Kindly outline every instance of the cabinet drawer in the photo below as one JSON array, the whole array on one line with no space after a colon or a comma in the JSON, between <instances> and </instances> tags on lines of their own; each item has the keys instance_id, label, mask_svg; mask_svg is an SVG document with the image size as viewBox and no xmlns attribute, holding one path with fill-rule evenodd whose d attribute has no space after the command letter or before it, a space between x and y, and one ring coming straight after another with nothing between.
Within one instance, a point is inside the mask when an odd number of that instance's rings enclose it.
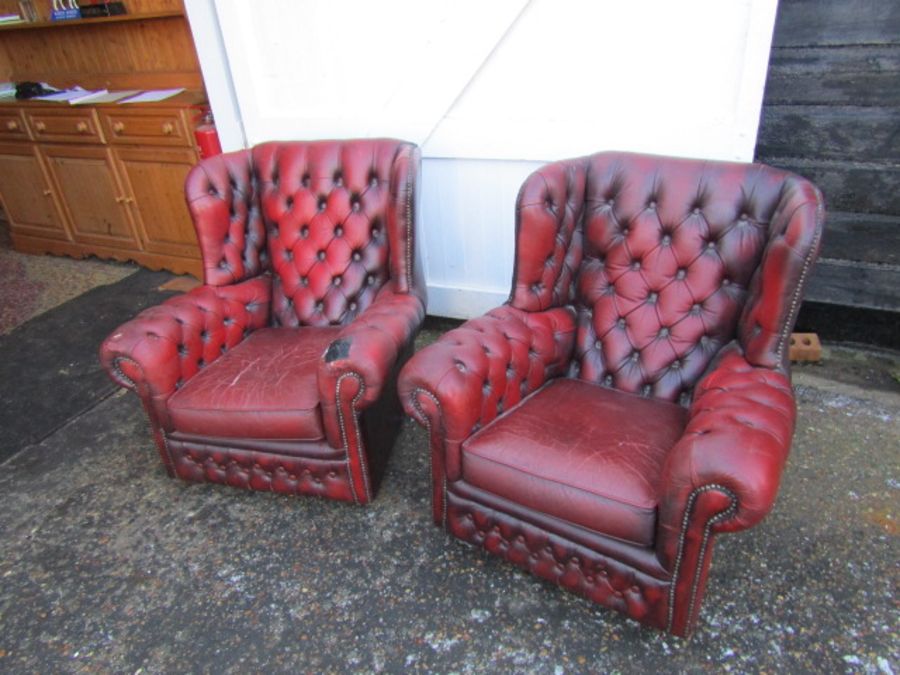
<instances>
[{"instance_id":1,"label":"cabinet drawer","mask_svg":"<svg viewBox=\"0 0 900 675\"><path fill-rule=\"evenodd\" d=\"M0 113L0 138L9 140L16 139L26 140L30 138L24 118L18 110L5 110Z\"/></svg>"},{"instance_id":2,"label":"cabinet drawer","mask_svg":"<svg viewBox=\"0 0 900 675\"><path fill-rule=\"evenodd\" d=\"M39 141L84 142L102 143L104 140L96 114L93 110L86 109L80 110L64 110L26 110L25 115L34 138Z\"/></svg>"},{"instance_id":3,"label":"cabinet drawer","mask_svg":"<svg viewBox=\"0 0 900 675\"><path fill-rule=\"evenodd\" d=\"M140 111L117 111L100 111L101 119L107 136L112 144L168 145L190 147L193 143L188 127L179 111L144 112Z\"/></svg>"}]
</instances>

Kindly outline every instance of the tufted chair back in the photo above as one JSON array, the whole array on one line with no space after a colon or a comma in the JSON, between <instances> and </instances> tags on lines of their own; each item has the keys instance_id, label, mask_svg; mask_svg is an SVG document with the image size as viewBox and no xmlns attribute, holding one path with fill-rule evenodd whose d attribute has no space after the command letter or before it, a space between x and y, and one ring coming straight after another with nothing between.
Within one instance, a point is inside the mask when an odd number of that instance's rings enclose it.
<instances>
[{"instance_id":1,"label":"tufted chair back","mask_svg":"<svg viewBox=\"0 0 900 675\"><path fill-rule=\"evenodd\" d=\"M271 317L274 324L294 327L302 325L322 326L347 324L369 305L389 279L395 292L409 292L413 286L412 247L414 181L418 148L396 140L375 140L295 142L273 142L203 160L188 176L186 191L203 257L205 283L216 286L235 283L269 271L273 277Z\"/></svg>"},{"instance_id":2,"label":"tufted chair back","mask_svg":"<svg viewBox=\"0 0 900 675\"><path fill-rule=\"evenodd\" d=\"M795 320L803 283L818 247L821 228L806 227L810 219L821 221L823 206L820 193L809 182L789 173L762 166L641 156L619 153L602 154L551 164L534 173L521 188L517 204L517 246L511 305L531 311L572 304L577 314L577 337L570 375L628 392L686 402L696 382L725 343L738 339L752 365L780 367L787 358L786 342Z\"/></svg>"}]
</instances>

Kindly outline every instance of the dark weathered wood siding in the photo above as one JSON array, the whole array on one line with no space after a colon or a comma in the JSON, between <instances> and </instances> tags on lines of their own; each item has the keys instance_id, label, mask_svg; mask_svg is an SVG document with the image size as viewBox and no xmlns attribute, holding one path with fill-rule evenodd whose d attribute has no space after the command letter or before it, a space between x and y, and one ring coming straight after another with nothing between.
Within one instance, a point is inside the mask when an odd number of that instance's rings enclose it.
<instances>
[{"instance_id":1,"label":"dark weathered wood siding","mask_svg":"<svg viewBox=\"0 0 900 675\"><path fill-rule=\"evenodd\" d=\"M811 301L900 312L900 0L780 0L756 152L759 161L792 170L815 181L824 192L829 214L820 262L811 280L807 296Z\"/></svg>"}]
</instances>

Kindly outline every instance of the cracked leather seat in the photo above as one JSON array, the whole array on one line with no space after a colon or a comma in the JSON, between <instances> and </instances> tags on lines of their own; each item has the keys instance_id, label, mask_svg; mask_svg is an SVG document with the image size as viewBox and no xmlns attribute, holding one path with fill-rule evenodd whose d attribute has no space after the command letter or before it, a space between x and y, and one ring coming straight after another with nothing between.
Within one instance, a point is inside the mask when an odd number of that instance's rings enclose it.
<instances>
[{"instance_id":1,"label":"cracked leather seat","mask_svg":"<svg viewBox=\"0 0 900 675\"><path fill-rule=\"evenodd\" d=\"M431 446L434 521L452 534L579 594L659 629L686 636L697 620L716 534L746 529L760 521L772 506L793 433L795 408L789 373L788 343L806 280L820 245L824 213L820 191L801 177L762 165L710 162L618 153L605 153L549 164L526 179L516 207L516 255L511 296L505 305L450 332L414 356L401 371L399 390L406 411L428 429Z\"/></svg>"},{"instance_id":2,"label":"cracked leather seat","mask_svg":"<svg viewBox=\"0 0 900 675\"><path fill-rule=\"evenodd\" d=\"M100 357L113 380L140 395L168 474L186 479L365 503L371 500L399 426L401 411L396 394L396 374L411 352L413 339L424 317L424 291L414 263L415 184L419 165L419 151L411 144L390 140L270 143L204 160L187 176L186 195L203 257L205 285L145 311L115 331L101 346Z\"/></svg>"}]
</instances>

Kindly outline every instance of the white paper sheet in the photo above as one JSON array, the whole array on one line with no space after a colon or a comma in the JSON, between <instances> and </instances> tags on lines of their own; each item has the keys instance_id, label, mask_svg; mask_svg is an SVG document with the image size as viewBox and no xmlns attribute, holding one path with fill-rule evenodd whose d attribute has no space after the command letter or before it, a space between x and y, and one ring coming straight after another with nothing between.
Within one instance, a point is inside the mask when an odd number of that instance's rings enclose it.
<instances>
[{"instance_id":1,"label":"white paper sheet","mask_svg":"<svg viewBox=\"0 0 900 675\"><path fill-rule=\"evenodd\" d=\"M141 90L127 90L123 91L99 92L76 99L70 100L70 103L74 105L83 104L109 103L121 100L121 99L138 94Z\"/></svg>"},{"instance_id":2,"label":"white paper sheet","mask_svg":"<svg viewBox=\"0 0 900 675\"><path fill-rule=\"evenodd\" d=\"M161 101L172 97L184 91L184 88L174 88L176 89L149 90L127 99L120 101L121 104L147 102L152 102Z\"/></svg>"},{"instance_id":3,"label":"white paper sheet","mask_svg":"<svg viewBox=\"0 0 900 675\"><path fill-rule=\"evenodd\" d=\"M99 90L87 91L80 96L73 98L68 100L70 104L77 104L85 102L91 102L94 97L104 95L108 93L108 90L104 89Z\"/></svg>"},{"instance_id":4,"label":"white paper sheet","mask_svg":"<svg viewBox=\"0 0 900 675\"><path fill-rule=\"evenodd\" d=\"M80 97L90 92L80 87L74 87L76 88L56 92L52 94L33 98L32 100L50 101L63 102Z\"/></svg>"}]
</instances>

